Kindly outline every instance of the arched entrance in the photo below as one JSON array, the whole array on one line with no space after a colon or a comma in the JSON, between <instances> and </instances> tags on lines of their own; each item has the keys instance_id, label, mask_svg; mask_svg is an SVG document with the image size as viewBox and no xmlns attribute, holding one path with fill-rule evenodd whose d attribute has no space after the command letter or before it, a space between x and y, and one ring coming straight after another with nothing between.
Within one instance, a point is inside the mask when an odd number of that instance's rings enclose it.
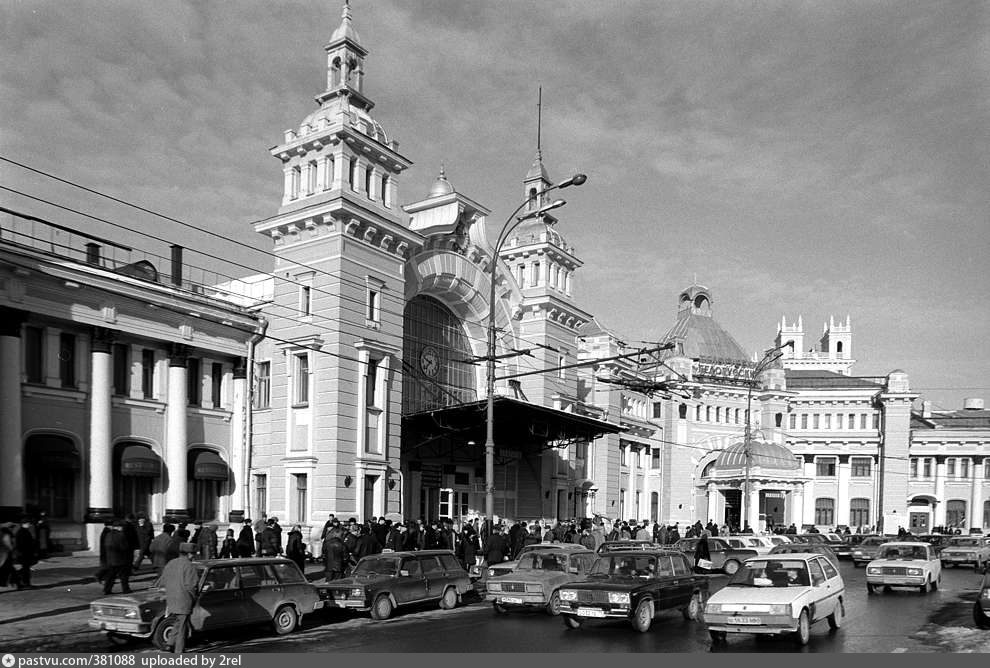
<instances>
[{"instance_id":1,"label":"arched entrance","mask_svg":"<svg viewBox=\"0 0 990 668\"><path fill-rule=\"evenodd\" d=\"M219 518L221 499L225 496L230 473L228 465L216 451L202 448L194 448L189 451L187 467L188 479L188 507L192 518L198 521L215 521Z\"/></svg>"},{"instance_id":2,"label":"arched entrance","mask_svg":"<svg viewBox=\"0 0 990 668\"><path fill-rule=\"evenodd\" d=\"M908 512L909 522L908 530L913 534L918 535L930 533L933 525L933 518L935 505L937 501L934 496L926 495L916 495L909 502Z\"/></svg>"},{"instance_id":3,"label":"arched entrance","mask_svg":"<svg viewBox=\"0 0 990 668\"><path fill-rule=\"evenodd\" d=\"M131 441L121 441L114 446L113 470L114 474L113 497L113 512L116 517L124 517L129 514L144 513L148 518L152 517L152 501L155 490L156 482L162 478L164 467L162 460L146 443Z\"/></svg>"},{"instance_id":4,"label":"arched entrance","mask_svg":"<svg viewBox=\"0 0 990 668\"><path fill-rule=\"evenodd\" d=\"M75 519L77 514L76 501L77 480L81 467L80 455L74 441L65 436L50 434L37 434L28 437L25 443L24 459L25 507L30 513L45 512L50 519Z\"/></svg>"}]
</instances>

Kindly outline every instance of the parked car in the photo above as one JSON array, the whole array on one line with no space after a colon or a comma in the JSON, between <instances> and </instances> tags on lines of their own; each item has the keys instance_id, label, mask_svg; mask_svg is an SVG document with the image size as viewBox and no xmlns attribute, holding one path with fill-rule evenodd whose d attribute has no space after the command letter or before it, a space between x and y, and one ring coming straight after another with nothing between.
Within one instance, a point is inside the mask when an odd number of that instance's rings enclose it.
<instances>
[{"instance_id":1,"label":"parked car","mask_svg":"<svg viewBox=\"0 0 990 668\"><path fill-rule=\"evenodd\" d=\"M628 619L636 631L645 632L651 627L654 617L663 610L679 609L686 619L695 620L699 618L708 592L708 577L692 574L693 564L681 551L659 548L631 551L615 551L598 556L584 580L570 583L560 587L561 615L567 628L577 629L589 621L613 619Z\"/></svg>"},{"instance_id":2,"label":"parked car","mask_svg":"<svg viewBox=\"0 0 990 668\"><path fill-rule=\"evenodd\" d=\"M974 535L969 536L954 536L948 539L939 555L943 566L949 567L964 564L972 564L975 569L982 570L985 564L990 563L990 538Z\"/></svg>"},{"instance_id":3,"label":"parked car","mask_svg":"<svg viewBox=\"0 0 990 668\"><path fill-rule=\"evenodd\" d=\"M438 600L441 608L452 609L460 603L462 596L473 589L467 573L450 550L425 550L427 551L385 553L365 556L358 563L349 577L317 586L323 608L340 608L370 612L372 618L378 620L388 619L396 608Z\"/></svg>"},{"instance_id":4,"label":"parked car","mask_svg":"<svg viewBox=\"0 0 990 668\"><path fill-rule=\"evenodd\" d=\"M726 586L711 596L705 606L704 619L713 642L724 642L728 633L767 634L794 634L799 646L809 642L811 625L826 619L831 629L839 629L844 617L844 583L836 567L822 555L815 553L797 553L751 558L730 578Z\"/></svg>"},{"instance_id":5,"label":"parked car","mask_svg":"<svg viewBox=\"0 0 990 668\"><path fill-rule=\"evenodd\" d=\"M774 546L782 544L789 544L793 542L788 535L780 534L767 535L766 538Z\"/></svg>"},{"instance_id":6,"label":"parked car","mask_svg":"<svg viewBox=\"0 0 990 668\"><path fill-rule=\"evenodd\" d=\"M848 542L846 542L842 536L836 533L827 533L822 534L826 539L826 544L839 559L847 558L851 558L851 547Z\"/></svg>"},{"instance_id":7,"label":"parked car","mask_svg":"<svg viewBox=\"0 0 990 668\"><path fill-rule=\"evenodd\" d=\"M515 570L521 557L535 550L545 549L558 550L583 550L588 549L581 545L573 543L538 543L524 546L520 551L516 558L512 560L508 560L497 564L493 564L486 567L485 579L498 578L507 575Z\"/></svg>"},{"instance_id":8,"label":"parked car","mask_svg":"<svg viewBox=\"0 0 990 668\"><path fill-rule=\"evenodd\" d=\"M981 586L974 604L973 611L974 624L981 629L990 629L990 568L985 568Z\"/></svg>"},{"instance_id":9,"label":"parked car","mask_svg":"<svg viewBox=\"0 0 990 668\"><path fill-rule=\"evenodd\" d=\"M869 536L861 541L852 551L852 560L855 567L863 566L877 557L881 545L891 540L891 538L882 536Z\"/></svg>"},{"instance_id":10,"label":"parked car","mask_svg":"<svg viewBox=\"0 0 990 668\"><path fill-rule=\"evenodd\" d=\"M597 554L603 554L616 551L649 549L658 548L657 544L651 541L641 540L618 540L603 542L597 549Z\"/></svg>"},{"instance_id":11,"label":"parked car","mask_svg":"<svg viewBox=\"0 0 990 668\"><path fill-rule=\"evenodd\" d=\"M288 559L263 557L214 560L194 562L199 576L196 599L189 620L190 634L229 627L265 623L272 624L277 634L284 635L294 630L304 615L320 607L320 598L316 588L306 580L296 564ZM165 589L154 588L142 591L100 598L90 605L89 627L105 631L113 641L131 638L149 638L155 647L164 650L174 645L175 617L166 613Z\"/></svg>"},{"instance_id":12,"label":"parked car","mask_svg":"<svg viewBox=\"0 0 990 668\"><path fill-rule=\"evenodd\" d=\"M888 591L890 587L916 587L923 593L937 590L941 583L941 564L932 547L919 541L896 541L883 544L880 548L878 558L867 563L866 576L868 593L873 594L881 587Z\"/></svg>"},{"instance_id":13,"label":"parked car","mask_svg":"<svg viewBox=\"0 0 990 668\"><path fill-rule=\"evenodd\" d=\"M560 614L559 589L562 585L585 578L596 558L596 553L583 548L572 550L548 549L536 549L521 555L516 568L506 577L498 578L488 583L486 600L491 601L496 612L504 613L513 608L532 607L543 607L549 614L555 616Z\"/></svg>"},{"instance_id":14,"label":"parked car","mask_svg":"<svg viewBox=\"0 0 990 668\"><path fill-rule=\"evenodd\" d=\"M802 534L791 535L792 542L802 543L819 544L826 544L830 543L825 534L817 533L806 533Z\"/></svg>"},{"instance_id":15,"label":"parked car","mask_svg":"<svg viewBox=\"0 0 990 668\"><path fill-rule=\"evenodd\" d=\"M941 534L923 534L916 537L919 541L927 543L931 545L935 551L936 554L940 554L943 550L947 542L949 537Z\"/></svg>"},{"instance_id":16,"label":"parked car","mask_svg":"<svg viewBox=\"0 0 990 668\"><path fill-rule=\"evenodd\" d=\"M732 547L738 549L752 549L756 551L759 556L765 555L774 547L774 543L768 537L752 535L738 535L732 536L720 537Z\"/></svg>"},{"instance_id":17,"label":"parked car","mask_svg":"<svg viewBox=\"0 0 990 668\"><path fill-rule=\"evenodd\" d=\"M736 572L743 561L758 554L755 549L747 548L733 548L722 538L710 537L708 541L712 570L720 570L730 575ZM673 547L689 557L693 567L693 557L699 538L684 538L676 542Z\"/></svg>"},{"instance_id":18,"label":"parked car","mask_svg":"<svg viewBox=\"0 0 990 668\"><path fill-rule=\"evenodd\" d=\"M769 555L812 553L820 554L829 559L836 568L838 568L838 558L832 550L824 544L816 543L793 543L789 544L775 546L770 552Z\"/></svg>"}]
</instances>

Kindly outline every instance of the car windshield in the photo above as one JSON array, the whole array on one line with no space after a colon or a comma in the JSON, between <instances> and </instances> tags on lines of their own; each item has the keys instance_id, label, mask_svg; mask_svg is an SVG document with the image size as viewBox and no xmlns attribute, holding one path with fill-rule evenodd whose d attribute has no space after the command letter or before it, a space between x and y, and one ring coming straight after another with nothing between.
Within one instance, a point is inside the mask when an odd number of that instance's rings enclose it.
<instances>
[{"instance_id":1,"label":"car windshield","mask_svg":"<svg viewBox=\"0 0 990 668\"><path fill-rule=\"evenodd\" d=\"M378 557L365 557L358 563L352 575L393 575L397 573L398 565L398 560L394 558Z\"/></svg>"},{"instance_id":2,"label":"car windshield","mask_svg":"<svg viewBox=\"0 0 990 668\"><path fill-rule=\"evenodd\" d=\"M783 560L770 559L766 560L750 560L744 563L730 578L726 586L751 587L787 587L808 586L810 582L807 564L800 560Z\"/></svg>"},{"instance_id":3,"label":"car windshield","mask_svg":"<svg viewBox=\"0 0 990 668\"><path fill-rule=\"evenodd\" d=\"M903 560L926 559L927 555L926 548L921 546L888 546L881 549L881 558L891 560Z\"/></svg>"},{"instance_id":4,"label":"car windshield","mask_svg":"<svg viewBox=\"0 0 990 668\"><path fill-rule=\"evenodd\" d=\"M657 567L656 557L651 555L616 554L597 558L589 573L589 577L647 578L655 576Z\"/></svg>"},{"instance_id":5,"label":"car windshield","mask_svg":"<svg viewBox=\"0 0 990 668\"><path fill-rule=\"evenodd\" d=\"M567 557L561 554L552 552L530 552L520 556L516 570L523 571L527 570L540 571L566 572L567 566Z\"/></svg>"},{"instance_id":6,"label":"car windshield","mask_svg":"<svg viewBox=\"0 0 990 668\"><path fill-rule=\"evenodd\" d=\"M949 546L960 547L976 547L980 545L979 539L967 538L954 538L949 541Z\"/></svg>"},{"instance_id":7,"label":"car windshield","mask_svg":"<svg viewBox=\"0 0 990 668\"><path fill-rule=\"evenodd\" d=\"M877 546L883 544L883 539L877 538L868 538L863 541L861 545L864 547L870 547Z\"/></svg>"}]
</instances>

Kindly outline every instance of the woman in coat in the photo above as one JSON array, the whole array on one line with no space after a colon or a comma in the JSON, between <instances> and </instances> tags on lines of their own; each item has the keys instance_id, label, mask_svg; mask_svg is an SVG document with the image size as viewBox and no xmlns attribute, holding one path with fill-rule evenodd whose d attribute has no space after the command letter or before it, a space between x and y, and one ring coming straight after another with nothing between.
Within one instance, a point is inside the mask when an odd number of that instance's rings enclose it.
<instances>
[{"instance_id":1,"label":"woman in coat","mask_svg":"<svg viewBox=\"0 0 990 668\"><path fill-rule=\"evenodd\" d=\"M305 572L305 566L306 550L302 540L301 525L295 524L287 536L287 541L284 555L297 564L301 572Z\"/></svg>"},{"instance_id":2,"label":"woman in coat","mask_svg":"<svg viewBox=\"0 0 990 668\"><path fill-rule=\"evenodd\" d=\"M234 535L234 530L228 528L220 550L220 558L232 558L238 556L237 547L237 541Z\"/></svg>"},{"instance_id":3,"label":"woman in coat","mask_svg":"<svg viewBox=\"0 0 990 668\"><path fill-rule=\"evenodd\" d=\"M704 529L697 543L694 554L695 572L700 573L707 573L710 569L710 564L708 568L699 566L700 561L704 560L710 562L711 559L708 541L708 531Z\"/></svg>"}]
</instances>

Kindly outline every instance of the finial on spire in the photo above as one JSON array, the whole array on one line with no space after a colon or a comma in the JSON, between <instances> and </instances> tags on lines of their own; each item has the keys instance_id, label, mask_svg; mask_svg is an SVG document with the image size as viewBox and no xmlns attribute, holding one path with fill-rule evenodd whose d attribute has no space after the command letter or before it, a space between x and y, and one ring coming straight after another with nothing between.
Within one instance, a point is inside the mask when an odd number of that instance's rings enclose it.
<instances>
[{"instance_id":1,"label":"finial on spire","mask_svg":"<svg viewBox=\"0 0 990 668\"><path fill-rule=\"evenodd\" d=\"M537 155L538 159L542 159L541 141L542 127L542 85L540 85L538 91L538 110Z\"/></svg>"},{"instance_id":2,"label":"finial on spire","mask_svg":"<svg viewBox=\"0 0 990 668\"><path fill-rule=\"evenodd\" d=\"M443 161L441 161L439 178L443 179L447 178L445 176L445 165Z\"/></svg>"}]
</instances>

